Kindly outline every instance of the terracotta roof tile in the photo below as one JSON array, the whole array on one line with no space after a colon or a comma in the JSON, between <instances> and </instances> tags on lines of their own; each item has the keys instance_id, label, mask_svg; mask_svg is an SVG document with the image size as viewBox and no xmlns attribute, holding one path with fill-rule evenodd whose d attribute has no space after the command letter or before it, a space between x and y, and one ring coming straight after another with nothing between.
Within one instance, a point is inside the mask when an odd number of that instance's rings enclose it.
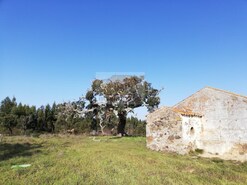
<instances>
[{"instance_id":1,"label":"terracotta roof tile","mask_svg":"<svg viewBox=\"0 0 247 185\"><path fill-rule=\"evenodd\" d=\"M179 114L187 116L191 116L202 117L202 114L193 112L191 109L187 108L181 108L183 109L176 108L171 109L175 112L179 113Z\"/></svg>"}]
</instances>

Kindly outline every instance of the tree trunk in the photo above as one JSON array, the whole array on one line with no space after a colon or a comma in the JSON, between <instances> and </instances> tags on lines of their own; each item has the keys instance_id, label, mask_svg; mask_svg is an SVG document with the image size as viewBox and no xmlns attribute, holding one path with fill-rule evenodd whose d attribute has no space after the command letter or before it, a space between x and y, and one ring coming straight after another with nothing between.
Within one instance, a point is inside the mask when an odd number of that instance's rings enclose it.
<instances>
[{"instance_id":1,"label":"tree trunk","mask_svg":"<svg viewBox=\"0 0 247 185\"><path fill-rule=\"evenodd\" d=\"M104 127L105 129L106 125L102 125L102 121L100 121L99 125L101 129L101 133L104 137L105 136Z\"/></svg>"},{"instance_id":2,"label":"tree trunk","mask_svg":"<svg viewBox=\"0 0 247 185\"><path fill-rule=\"evenodd\" d=\"M127 117L126 113L122 112L120 113L118 113L119 121L117 130L118 134L121 134L121 136L126 136L127 134L125 132L126 118Z\"/></svg>"},{"instance_id":3,"label":"tree trunk","mask_svg":"<svg viewBox=\"0 0 247 185\"><path fill-rule=\"evenodd\" d=\"M55 127L52 121L51 124L51 132L54 133L55 133Z\"/></svg>"},{"instance_id":4,"label":"tree trunk","mask_svg":"<svg viewBox=\"0 0 247 185\"><path fill-rule=\"evenodd\" d=\"M10 135L14 134L13 133L12 128L10 127L8 127L9 132L10 130Z\"/></svg>"}]
</instances>

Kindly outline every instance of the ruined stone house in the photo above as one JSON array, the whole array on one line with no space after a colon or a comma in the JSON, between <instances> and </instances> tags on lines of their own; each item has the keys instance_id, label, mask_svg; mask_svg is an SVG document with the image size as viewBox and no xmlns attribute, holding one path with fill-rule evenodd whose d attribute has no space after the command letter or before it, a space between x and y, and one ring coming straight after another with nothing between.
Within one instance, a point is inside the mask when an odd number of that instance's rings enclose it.
<instances>
[{"instance_id":1,"label":"ruined stone house","mask_svg":"<svg viewBox=\"0 0 247 185\"><path fill-rule=\"evenodd\" d=\"M153 150L160 151L166 151L175 152L181 154L186 154L197 149L203 150L202 156L212 157L215 156L225 159L247 161L247 97L239 95L229 92L209 87L205 87L199 91L172 107L163 107L148 115L147 120L147 128L146 132L147 140L147 147Z\"/></svg>"}]
</instances>

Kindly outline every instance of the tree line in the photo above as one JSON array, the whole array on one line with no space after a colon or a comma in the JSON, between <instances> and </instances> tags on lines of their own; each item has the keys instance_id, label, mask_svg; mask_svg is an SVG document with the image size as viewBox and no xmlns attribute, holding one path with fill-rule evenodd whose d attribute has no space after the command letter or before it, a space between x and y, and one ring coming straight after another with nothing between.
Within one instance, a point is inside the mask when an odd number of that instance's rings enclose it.
<instances>
[{"instance_id":1,"label":"tree line","mask_svg":"<svg viewBox=\"0 0 247 185\"><path fill-rule=\"evenodd\" d=\"M160 91L152 87L151 83L144 80L144 77L130 76L124 77L120 76L120 78L115 76L116 77L106 80L95 79L92 83L90 89L87 91L85 96L81 97L76 101L50 105L42 106L38 108L34 106L23 105L22 103L17 104L16 99L7 97L1 102L0 111L0 126L6 130L11 134L13 134L13 130L26 134L29 132L35 132L39 133L46 132L54 133L63 132L68 132L72 133L76 132L81 133L90 133L94 135L99 134L105 135L108 134L116 134L120 136L135 135L145 135L145 122L133 117L128 117L129 113L133 113L136 108L141 107L146 107L149 112L151 112L158 108L160 102L159 93Z\"/></svg>"},{"instance_id":2,"label":"tree line","mask_svg":"<svg viewBox=\"0 0 247 185\"><path fill-rule=\"evenodd\" d=\"M50 133L67 133L68 130L74 129L75 133L82 134L90 134L94 129L97 133L100 129L99 125L94 125L91 118L87 117L76 117L72 114L66 114L63 109L65 103L59 104L53 103L52 105L48 104L45 106L41 106L39 107L26 105L21 103L17 103L16 99L15 97L11 98L7 97L1 101L0 110L0 132L3 133L13 135L22 134L27 135L31 134ZM145 132L146 122L135 117L132 116L127 119L126 131L131 135L140 136L144 136ZM116 117L111 120L104 129L106 134L116 134L116 130L113 130L117 123L117 119Z\"/></svg>"}]
</instances>

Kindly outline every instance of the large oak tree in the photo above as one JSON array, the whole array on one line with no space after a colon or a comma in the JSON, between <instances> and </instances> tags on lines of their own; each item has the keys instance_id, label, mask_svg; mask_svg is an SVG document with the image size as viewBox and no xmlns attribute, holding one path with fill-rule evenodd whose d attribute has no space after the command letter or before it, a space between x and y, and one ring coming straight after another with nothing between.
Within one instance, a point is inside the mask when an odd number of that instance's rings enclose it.
<instances>
[{"instance_id":1,"label":"large oak tree","mask_svg":"<svg viewBox=\"0 0 247 185\"><path fill-rule=\"evenodd\" d=\"M133 112L134 109L140 107L145 106L150 113L159 106L160 101L159 94L159 90L152 87L151 83L145 81L143 77L131 76L120 79L116 78L113 80L107 80L107 81L96 79L92 82L91 89L87 93L85 98L90 103L86 107L88 111L93 110L92 112L101 120L100 123L101 125L104 120L108 119L109 115L114 113L118 116L119 120L117 127L117 133L123 136L126 135L125 131L126 119L129 112Z\"/></svg>"}]
</instances>

